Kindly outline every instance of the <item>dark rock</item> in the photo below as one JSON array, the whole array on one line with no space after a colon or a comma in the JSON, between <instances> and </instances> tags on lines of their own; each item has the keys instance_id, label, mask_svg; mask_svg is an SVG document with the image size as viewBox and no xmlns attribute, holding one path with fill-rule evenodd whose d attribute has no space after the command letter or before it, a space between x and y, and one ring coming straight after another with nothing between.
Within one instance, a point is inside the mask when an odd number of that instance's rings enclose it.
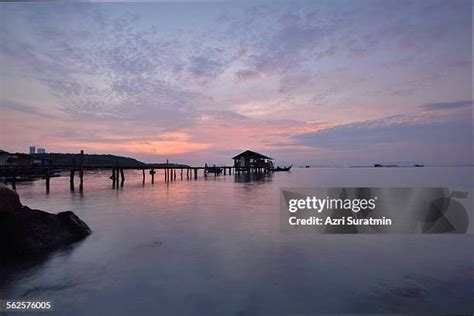
<instances>
[{"instance_id":1,"label":"dark rock","mask_svg":"<svg viewBox=\"0 0 474 316\"><path fill-rule=\"evenodd\" d=\"M43 255L50 251L82 239L91 233L90 228L71 211L62 212L56 215L39 210L35 210L25 206L14 209L0 210L0 259L2 263L27 258Z\"/></svg>"},{"instance_id":2,"label":"dark rock","mask_svg":"<svg viewBox=\"0 0 474 316\"><path fill-rule=\"evenodd\" d=\"M8 188L2 184L0 184L0 212L8 211L12 211L21 207L22 206L18 193Z\"/></svg>"},{"instance_id":3,"label":"dark rock","mask_svg":"<svg viewBox=\"0 0 474 316\"><path fill-rule=\"evenodd\" d=\"M91 234L91 231L89 227L75 214L71 211L64 211L66 212L61 212L57 214L57 216L62 223L69 228L72 234L80 238L83 238Z\"/></svg>"}]
</instances>

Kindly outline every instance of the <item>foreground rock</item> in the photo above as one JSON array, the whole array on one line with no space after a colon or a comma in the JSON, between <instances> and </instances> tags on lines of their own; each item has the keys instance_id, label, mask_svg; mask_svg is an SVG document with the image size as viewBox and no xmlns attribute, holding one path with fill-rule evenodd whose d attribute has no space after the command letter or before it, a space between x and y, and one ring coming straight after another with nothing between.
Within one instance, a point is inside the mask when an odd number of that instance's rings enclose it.
<instances>
[{"instance_id":1,"label":"foreground rock","mask_svg":"<svg viewBox=\"0 0 474 316\"><path fill-rule=\"evenodd\" d=\"M38 210L31 209L21 204L17 193L1 185L0 190L0 259L2 263L21 259L34 257L46 254L50 251L66 245L69 243L80 240L89 235L91 231L89 227L71 211L61 212L57 214L53 214Z\"/></svg>"},{"instance_id":2,"label":"foreground rock","mask_svg":"<svg viewBox=\"0 0 474 316\"><path fill-rule=\"evenodd\" d=\"M22 206L19 196L15 191L11 190L5 186L4 185L0 185L0 212L5 212L12 211Z\"/></svg>"}]
</instances>

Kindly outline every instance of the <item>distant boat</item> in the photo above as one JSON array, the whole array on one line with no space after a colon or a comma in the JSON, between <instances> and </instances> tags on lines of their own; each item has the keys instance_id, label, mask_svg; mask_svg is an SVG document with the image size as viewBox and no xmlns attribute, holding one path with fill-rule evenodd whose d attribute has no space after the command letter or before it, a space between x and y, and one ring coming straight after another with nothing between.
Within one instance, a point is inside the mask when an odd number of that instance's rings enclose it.
<instances>
[{"instance_id":1,"label":"distant boat","mask_svg":"<svg viewBox=\"0 0 474 316\"><path fill-rule=\"evenodd\" d=\"M310 168L310 166L308 165L306 165L305 168Z\"/></svg>"},{"instance_id":2,"label":"distant boat","mask_svg":"<svg viewBox=\"0 0 474 316\"><path fill-rule=\"evenodd\" d=\"M424 165L422 164L415 164L414 167L424 167Z\"/></svg>"},{"instance_id":3,"label":"distant boat","mask_svg":"<svg viewBox=\"0 0 474 316\"><path fill-rule=\"evenodd\" d=\"M291 165L287 167L279 167L279 166L275 168L271 168L270 171L276 172L285 171L290 171L290 170L292 167L292 165Z\"/></svg>"}]
</instances>

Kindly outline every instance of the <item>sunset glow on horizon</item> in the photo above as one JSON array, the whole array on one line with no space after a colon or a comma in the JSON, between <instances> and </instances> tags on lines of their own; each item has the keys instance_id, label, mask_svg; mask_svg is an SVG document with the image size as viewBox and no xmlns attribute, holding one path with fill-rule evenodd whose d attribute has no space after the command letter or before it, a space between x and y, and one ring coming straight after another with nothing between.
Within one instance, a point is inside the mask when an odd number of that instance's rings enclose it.
<instances>
[{"instance_id":1,"label":"sunset glow on horizon","mask_svg":"<svg viewBox=\"0 0 474 316\"><path fill-rule=\"evenodd\" d=\"M327 1L182 3L1 3L0 46L0 95L1 149L13 152L26 152L29 145L46 148L48 152L78 152L119 154L150 162L171 161L195 165L206 163L229 163L232 156L246 149L258 151L287 163L320 165L367 164L389 161L418 161L430 164L472 164L472 1Z\"/></svg>"}]
</instances>

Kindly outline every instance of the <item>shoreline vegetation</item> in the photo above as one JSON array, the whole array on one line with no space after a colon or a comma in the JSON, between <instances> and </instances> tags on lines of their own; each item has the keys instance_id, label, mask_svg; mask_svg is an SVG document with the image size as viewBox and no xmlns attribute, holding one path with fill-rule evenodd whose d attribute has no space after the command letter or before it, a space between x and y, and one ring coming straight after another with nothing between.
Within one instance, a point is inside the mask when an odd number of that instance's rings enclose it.
<instances>
[{"instance_id":1,"label":"shoreline vegetation","mask_svg":"<svg viewBox=\"0 0 474 316\"><path fill-rule=\"evenodd\" d=\"M50 161L52 166L59 167L71 166L76 164L79 165L81 158L83 166L108 167L112 165L116 165L122 167L145 168L151 168L149 167L158 168L163 167L186 168L190 166L184 164L168 163L145 163L133 158L109 154L85 154L81 157L81 153L46 153L42 154L33 154L34 158Z\"/></svg>"}]
</instances>

